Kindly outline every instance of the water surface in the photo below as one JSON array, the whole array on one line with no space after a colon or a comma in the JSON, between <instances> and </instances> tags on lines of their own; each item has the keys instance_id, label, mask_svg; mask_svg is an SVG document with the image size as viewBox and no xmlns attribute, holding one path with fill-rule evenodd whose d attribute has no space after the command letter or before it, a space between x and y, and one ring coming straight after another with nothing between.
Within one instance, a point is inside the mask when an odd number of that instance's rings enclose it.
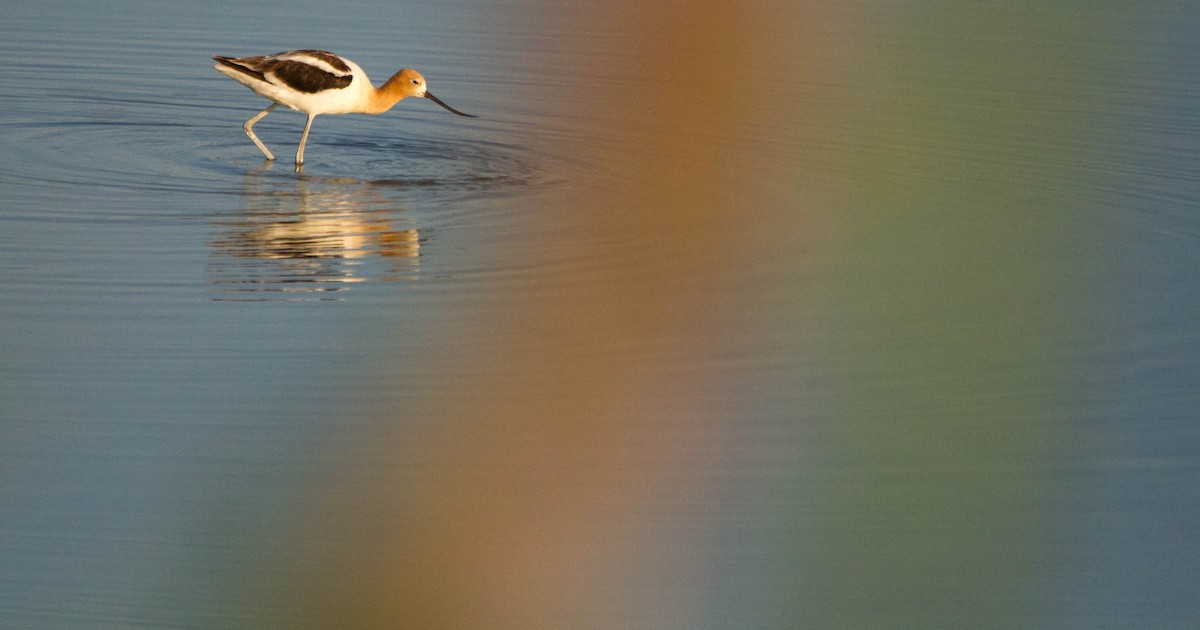
<instances>
[{"instance_id":1,"label":"water surface","mask_svg":"<svg viewBox=\"0 0 1200 630\"><path fill-rule=\"evenodd\" d=\"M1187 3L1024 3L994 7L859 0L832 8L796 2L704 9L628 3L574 9L535 2L448 2L430 6L212 3L180 7L130 0L105 5L54 0L11 7L0 29L0 296L0 627L640 627L673 628L918 627L1194 627L1200 618L1198 382L1198 198L1197 26ZM421 70L440 99L480 118L460 119L425 101L406 101L384 116L322 116L315 121L302 174L285 159L268 164L239 128L265 101L211 69L210 56L265 54L307 46L349 55L379 83L404 64ZM291 156L305 118L279 109L255 127L277 156Z\"/></svg>"}]
</instances>

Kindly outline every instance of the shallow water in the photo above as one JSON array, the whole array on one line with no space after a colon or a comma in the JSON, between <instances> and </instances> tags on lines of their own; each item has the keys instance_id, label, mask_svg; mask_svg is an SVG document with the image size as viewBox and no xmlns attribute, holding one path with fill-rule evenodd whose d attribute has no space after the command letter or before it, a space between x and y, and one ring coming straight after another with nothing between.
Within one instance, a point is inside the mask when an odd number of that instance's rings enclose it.
<instances>
[{"instance_id":1,"label":"shallow water","mask_svg":"<svg viewBox=\"0 0 1200 630\"><path fill-rule=\"evenodd\" d=\"M369 1L347 10L316 2L189 6L122 0L98 14L92 3L53 0L9 8L0 34L0 308L0 626L7 627L915 627L1193 627L1200 619L1200 474L1198 306L1200 102L1192 75L1200 39L1188 3L1087 7L1058 2L970 8L860 0L835 7L766 2L730 9L456 2L413 8ZM267 164L239 128L265 101L211 69L211 54L255 55L300 47L326 48L354 58L379 83L403 64L422 70L438 97L479 119L458 118L425 101L406 101L384 116L319 116L299 174L289 162L304 116L278 109L255 127L281 160Z\"/></svg>"}]
</instances>

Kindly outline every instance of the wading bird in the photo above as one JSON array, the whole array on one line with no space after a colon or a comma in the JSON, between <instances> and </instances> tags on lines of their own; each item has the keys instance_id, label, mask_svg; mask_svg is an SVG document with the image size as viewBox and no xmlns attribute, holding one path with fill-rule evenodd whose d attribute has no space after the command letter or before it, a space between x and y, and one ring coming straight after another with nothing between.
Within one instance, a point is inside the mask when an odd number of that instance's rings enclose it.
<instances>
[{"instance_id":1,"label":"wading bird","mask_svg":"<svg viewBox=\"0 0 1200 630\"><path fill-rule=\"evenodd\" d=\"M474 117L454 109L428 91L424 77L415 70L405 68L396 73L379 88L374 87L363 70L353 61L326 51L314 50L297 50L270 55L236 58L214 56L215 68L274 103L245 122L242 129L270 161L276 159L253 131L253 125L281 104L309 115L295 155L297 170L303 165L305 145L313 120L317 115L354 113L379 114L387 111L405 97L419 97L429 99L459 116Z\"/></svg>"}]
</instances>

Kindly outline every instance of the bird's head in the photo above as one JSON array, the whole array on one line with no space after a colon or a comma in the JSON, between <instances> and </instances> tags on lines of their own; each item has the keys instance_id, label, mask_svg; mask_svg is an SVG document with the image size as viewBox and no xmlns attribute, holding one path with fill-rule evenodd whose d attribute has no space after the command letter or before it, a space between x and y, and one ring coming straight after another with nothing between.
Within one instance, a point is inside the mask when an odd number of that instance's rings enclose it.
<instances>
[{"instance_id":1,"label":"bird's head","mask_svg":"<svg viewBox=\"0 0 1200 630\"><path fill-rule=\"evenodd\" d=\"M431 100L451 112L460 116L471 117L475 116L458 111L443 102L428 91L425 78L418 71L408 68L404 68L391 77L385 84L385 88L390 88L396 91L401 98L410 97L419 97Z\"/></svg>"}]
</instances>

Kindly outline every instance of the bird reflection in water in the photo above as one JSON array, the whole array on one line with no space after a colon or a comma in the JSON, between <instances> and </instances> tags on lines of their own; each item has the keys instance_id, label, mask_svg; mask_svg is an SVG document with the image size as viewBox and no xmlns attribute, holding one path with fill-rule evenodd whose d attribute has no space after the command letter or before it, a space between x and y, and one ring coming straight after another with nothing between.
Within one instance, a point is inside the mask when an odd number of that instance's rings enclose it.
<instances>
[{"instance_id":1,"label":"bird reflection in water","mask_svg":"<svg viewBox=\"0 0 1200 630\"><path fill-rule=\"evenodd\" d=\"M214 254L210 277L220 300L340 300L353 282L411 280L417 277L421 238L417 229L396 227L403 221L403 209L368 182L343 178L307 178L296 180L294 190L281 187L278 180L262 176L261 168L246 174L246 206L236 214L214 217L214 237L209 243Z\"/></svg>"}]
</instances>

